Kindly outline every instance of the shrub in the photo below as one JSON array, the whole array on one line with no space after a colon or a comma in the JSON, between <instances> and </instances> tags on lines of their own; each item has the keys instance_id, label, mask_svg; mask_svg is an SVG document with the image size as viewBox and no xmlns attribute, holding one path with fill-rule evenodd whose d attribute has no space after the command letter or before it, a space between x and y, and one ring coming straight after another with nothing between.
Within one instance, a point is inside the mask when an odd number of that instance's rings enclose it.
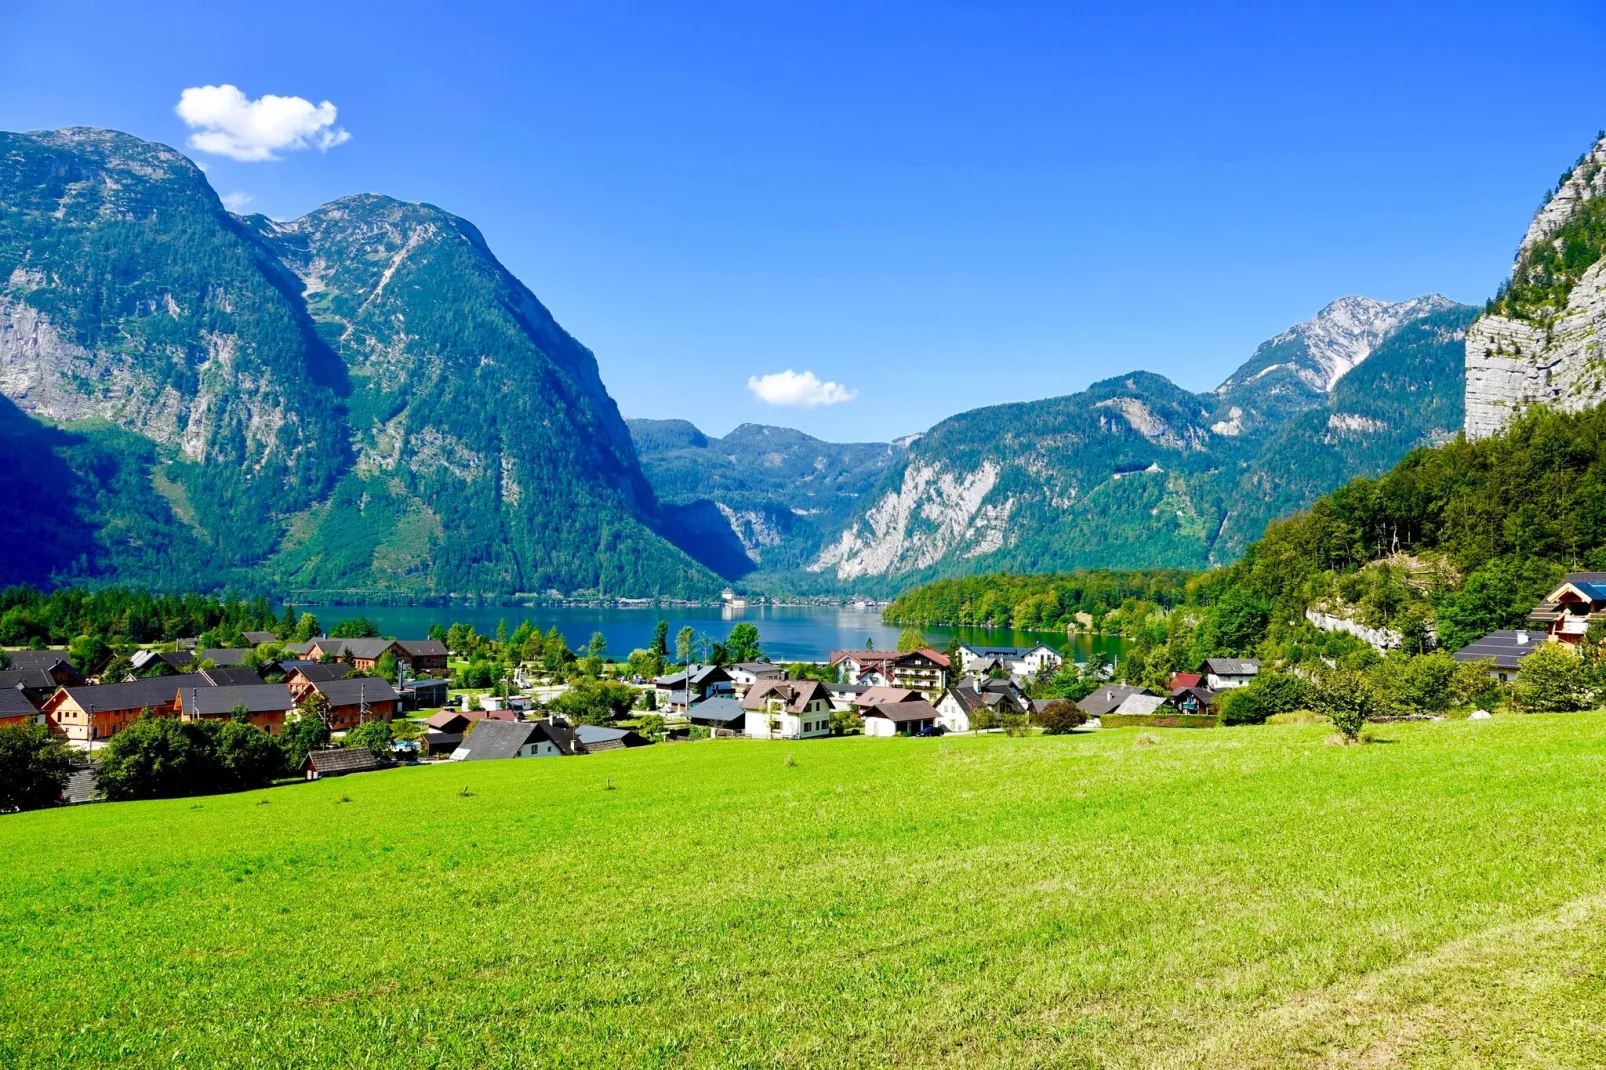
<instances>
[{"instance_id":1,"label":"shrub","mask_svg":"<svg viewBox=\"0 0 1606 1070\"><path fill-rule=\"evenodd\" d=\"M660 742L666 735L666 721L663 716L656 714L648 714L639 718L636 730L638 734L654 742Z\"/></svg>"},{"instance_id":2,"label":"shrub","mask_svg":"<svg viewBox=\"0 0 1606 1070\"><path fill-rule=\"evenodd\" d=\"M1260 706L1263 717L1287 713L1304 708L1309 703L1310 683L1302 677L1291 673L1272 671L1259 674L1247 690L1254 694ZM1223 710L1223 723L1235 723L1227 720Z\"/></svg>"},{"instance_id":3,"label":"shrub","mask_svg":"<svg viewBox=\"0 0 1606 1070\"><path fill-rule=\"evenodd\" d=\"M1217 700L1221 724L1232 726L1264 723L1269 713L1260 695L1249 687L1226 690Z\"/></svg>"},{"instance_id":4,"label":"shrub","mask_svg":"<svg viewBox=\"0 0 1606 1070\"><path fill-rule=\"evenodd\" d=\"M52 737L42 724L28 724L21 726L0 728L0 812L33 809L55 805L60 799L71 773L72 761L70 750L63 741Z\"/></svg>"},{"instance_id":5,"label":"shrub","mask_svg":"<svg viewBox=\"0 0 1606 1070\"><path fill-rule=\"evenodd\" d=\"M1049 701L1037 715L1037 721L1046 734L1066 734L1085 724L1089 717L1072 702L1064 699Z\"/></svg>"},{"instance_id":6,"label":"shrub","mask_svg":"<svg viewBox=\"0 0 1606 1070\"><path fill-rule=\"evenodd\" d=\"M837 735L853 734L862 732L864 723L860 714L854 709L832 711L830 715L830 723L832 734Z\"/></svg>"},{"instance_id":7,"label":"shrub","mask_svg":"<svg viewBox=\"0 0 1606 1070\"><path fill-rule=\"evenodd\" d=\"M1027 735L1030 731L1029 720L1025 714L1008 713L1001 716L1000 722L1006 735L1014 737Z\"/></svg>"},{"instance_id":8,"label":"shrub","mask_svg":"<svg viewBox=\"0 0 1606 1070\"><path fill-rule=\"evenodd\" d=\"M1590 703L1592 682L1590 670L1583 658L1576 656L1560 643L1542 642L1534 652L1521 660L1518 679L1514 692L1514 701L1518 709L1529 712L1573 711L1584 708Z\"/></svg>"},{"instance_id":9,"label":"shrub","mask_svg":"<svg viewBox=\"0 0 1606 1070\"><path fill-rule=\"evenodd\" d=\"M1329 674L1318 689L1315 704L1318 711L1328 716L1343 737L1349 741L1357 740L1366 721L1377 712L1377 701L1369 682L1363 674L1353 669L1339 669Z\"/></svg>"},{"instance_id":10,"label":"shrub","mask_svg":"<svg viewBox=\"0 0 1606 1070\"><path fill-rule=\"evenodd\" d=\"M96 776L100 788L109 800L183 797L267 786L283 767L281 752L266 733L253 726L231 722L183 722L171 717L154 717L147 710L140 718L112 738L102 754Z\"/></svg>"},{"instance_id":11,"label":"shrub","mask_svg":"<svg viewBox=\"0 0 1606 1070\"><path fill-rule=\"evenodd\" d=\"M302 713L296 718L287 722L278 739L278 744L283 754L285 767L292 772L299 770L305 762L308 752L327 746L331 737L330 729L324 719L315 712L307 712L304 702Z\"/></svg>"},{"instance_id":12,"label":"shrub","mask_svg":"<svg viewBox=\"0 0 1606 1070\"><path fill-rule=\"evenodd\" d=\"M635 703L636 690L627 684L581 679L553 701L551 708L567 716L576 724L605 724L627 714Z\"/></svg>"}]
</instances>

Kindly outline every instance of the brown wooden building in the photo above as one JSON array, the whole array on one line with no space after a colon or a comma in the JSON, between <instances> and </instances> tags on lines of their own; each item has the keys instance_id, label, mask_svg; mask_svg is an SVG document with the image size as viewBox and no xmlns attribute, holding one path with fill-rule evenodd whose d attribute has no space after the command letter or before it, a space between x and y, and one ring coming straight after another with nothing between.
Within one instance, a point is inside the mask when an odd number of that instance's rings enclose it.
<instances>
[{"instance_id":1,"label":"brown wooden building","mask_svg":"<svg viewBox=\"0 0 1606 1070\"><path fill-rule=\"evenodd\" d=\"M45 702L43 710L54 733L68 739L89 742L108 739L132 722L147 708L160 717L174 715L179 689L200 688L211 689L212 685L200 674L185 674L138 680L124 683L62 687Z\"/></svg>"}]
</instances>

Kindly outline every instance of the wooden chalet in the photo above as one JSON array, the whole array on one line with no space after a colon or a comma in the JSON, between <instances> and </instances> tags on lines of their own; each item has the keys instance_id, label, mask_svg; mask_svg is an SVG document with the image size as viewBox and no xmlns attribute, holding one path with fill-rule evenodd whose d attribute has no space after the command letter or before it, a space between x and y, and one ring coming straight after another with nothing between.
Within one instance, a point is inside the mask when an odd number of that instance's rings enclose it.
<instances>
[{"instance_id":1,"label":"wooden chalet","mask_svg":"<svg viewBox=\"0 0 1606 1070\"><path fill-rule=\"evenodd\" d=\"M0 727L18 727L32 723L46 723L46 717L28 697L22 688L2 688L0 692Z\"/></svg>"},{"instance_id":2,"label":"wooden chalet","mask_svg":"<svg viewBox=\"0 0 1606 1070\"><path fill-rule=\"evenodd\" d=\"M310 691L323 695L329 706L328 723L331 731L343 731L373 720L391 721L400 713L401 699L397 692L383 679L376 677L357 677L330 681L313 682Z\"/></svg>"},{"instance_id":3,"label":"wooden chalet","mask_svg":"<svg viewBox=\"0 0 1606 1070\"><path fill-rule=\"evenodd\" d=\"M151 678L121 683L61 687L44 703L43 710L54 733L73 741L91 742L108 739L134 721L146 709L159 716L172 716L176 709L180 689L213 687L204 677L197 673Z\"/></svg>"},{"instance_id":4,"label":"wooden chalet","mask_svg":"<svg viewBox=\"0 0 1606 1070\"><path fill-rule=\"evenodd\" d=\"M314 689L315 684L344 679L354 671L352 667L343 663L315 663L299 665L287 672L285 683L289 686L294 699L298 702Z\"/></svg>"},{"instance_id":5,"label":"wooden chalet","mask_svg":"<svg viewBox=\"0 0 1606 1070\"><path fill-rule=\"evenodd\" d=\"M309 781L327 777L374 771L389 767L391 763L374 755L368 747L342 747L310 751L301 771Z\"/></svg>"},{"instance_id":6,"label":"wooden chalet","mask_svg":"<svg viewBox=\"0 0 1606 1070\"><path fill-rule=\"evenodd\" d=\"M1528 616L1528 620L1550 640L1572 645L1581 643L1591 624L1606 622L1606 572L1574 572L1567 575L1559 586L1548 595Z\"/></svg>"},{"instance_id":7,"label":"wooden chalet","mask_svg":"<svg viewBox=\"0 0 1606 1070\"><path fill-rule=\"evenodd\" d=\"M258 684L254 685L194 687L179 689L175 710L182 721L221 721L230 719L236 709L244 706L249 723L273 735L281 734L288 715L294 710L295 704L288 687L283 684Z\"/></svg>"}]
</instances>

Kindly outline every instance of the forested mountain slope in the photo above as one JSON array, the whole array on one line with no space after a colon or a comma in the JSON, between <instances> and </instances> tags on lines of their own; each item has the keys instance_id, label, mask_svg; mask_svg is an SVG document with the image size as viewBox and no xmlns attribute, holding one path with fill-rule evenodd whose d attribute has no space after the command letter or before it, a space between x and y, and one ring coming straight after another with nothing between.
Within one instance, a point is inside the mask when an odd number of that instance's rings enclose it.
<instances>
[{"instance_id":1,"label":"forested mountain slope","mask_svg":"<svg viewBox=\"0 0 1606 1070\"><path fill-rule=\"evenodd\" d=\"M133 583L271 587L292 595L406 596L592 591L612 594L707 593L716 580L654 530L662 522L622 420L600 381L594 359L498 261L473 226L436 208L372 195L344 198L288 224L229 215L192 162L169 148L105 130L0 134L0 389L0 447L36 488L25 506L9 501L2 522L30 548L0 564L0 581L114 578Z\"/></svg>"},{"instance_id":2,"label":"forested mountain slope","mask_svg":"<svg viewBox=\"0 0 1606 1070\"><path fill-rule=\"evenodd\" d=\"M917 440L808 569L862 589L894 590L931 577L1000 570L1031 571L1083 568L1200 567L1233 559L1271 518L1303 505L1352 476L1380 472L1414 446L1444 439L1459 427L1462 338L1472 310L1435 295L1397 304L1347 297L1265 344L1215 392L1198 396L1157 375L1142 372L1105 380L1076 395L974 410L945 420Z\"/></svg>"}]
</instances>

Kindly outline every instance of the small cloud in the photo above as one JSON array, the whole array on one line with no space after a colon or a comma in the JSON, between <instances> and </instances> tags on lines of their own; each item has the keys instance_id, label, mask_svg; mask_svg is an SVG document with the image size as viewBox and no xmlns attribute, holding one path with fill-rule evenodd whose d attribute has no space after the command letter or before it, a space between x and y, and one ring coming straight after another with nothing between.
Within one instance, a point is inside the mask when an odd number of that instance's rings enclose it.
<instances>
[{"instance_id":1,"label":"small cloud","mask_svg":"<svg viewBox=\"0 0 1606 1070\"><path fill-rule=\"evenodd\" d=\"M303 98L267 94L253 101L233 84L184 88L174 112L194 131L187 142L191 148L245 162L279 160L278 152L316 147L323 152L350 139L349 132L336 126L337 108L327 100L315 105Z\"/></svg>"},{"instance_id":2,"label":"small cloud","mask_svg":"<svg viewBox=\"0 0 1606 1070\"><path fill-rule=\"evenodd\" d=\"M853 400L858 392L835 382L823 382L811 371L797 373L789 369L784 372L749 378L747 386L761 401L771 405L807 408L833 405Z\"/></svg>"},{"instance_id":3,"label":"small cloud","mask_svg":"<svg viewBox=\"0 0 1606 1070\"><path fill-rule=\"evenodd\" d=\"M248 192L236 191L224 195L220 198L223 204L229 211L237 213L254 200L254 195Z\"/></svg>"}]
</instances>

